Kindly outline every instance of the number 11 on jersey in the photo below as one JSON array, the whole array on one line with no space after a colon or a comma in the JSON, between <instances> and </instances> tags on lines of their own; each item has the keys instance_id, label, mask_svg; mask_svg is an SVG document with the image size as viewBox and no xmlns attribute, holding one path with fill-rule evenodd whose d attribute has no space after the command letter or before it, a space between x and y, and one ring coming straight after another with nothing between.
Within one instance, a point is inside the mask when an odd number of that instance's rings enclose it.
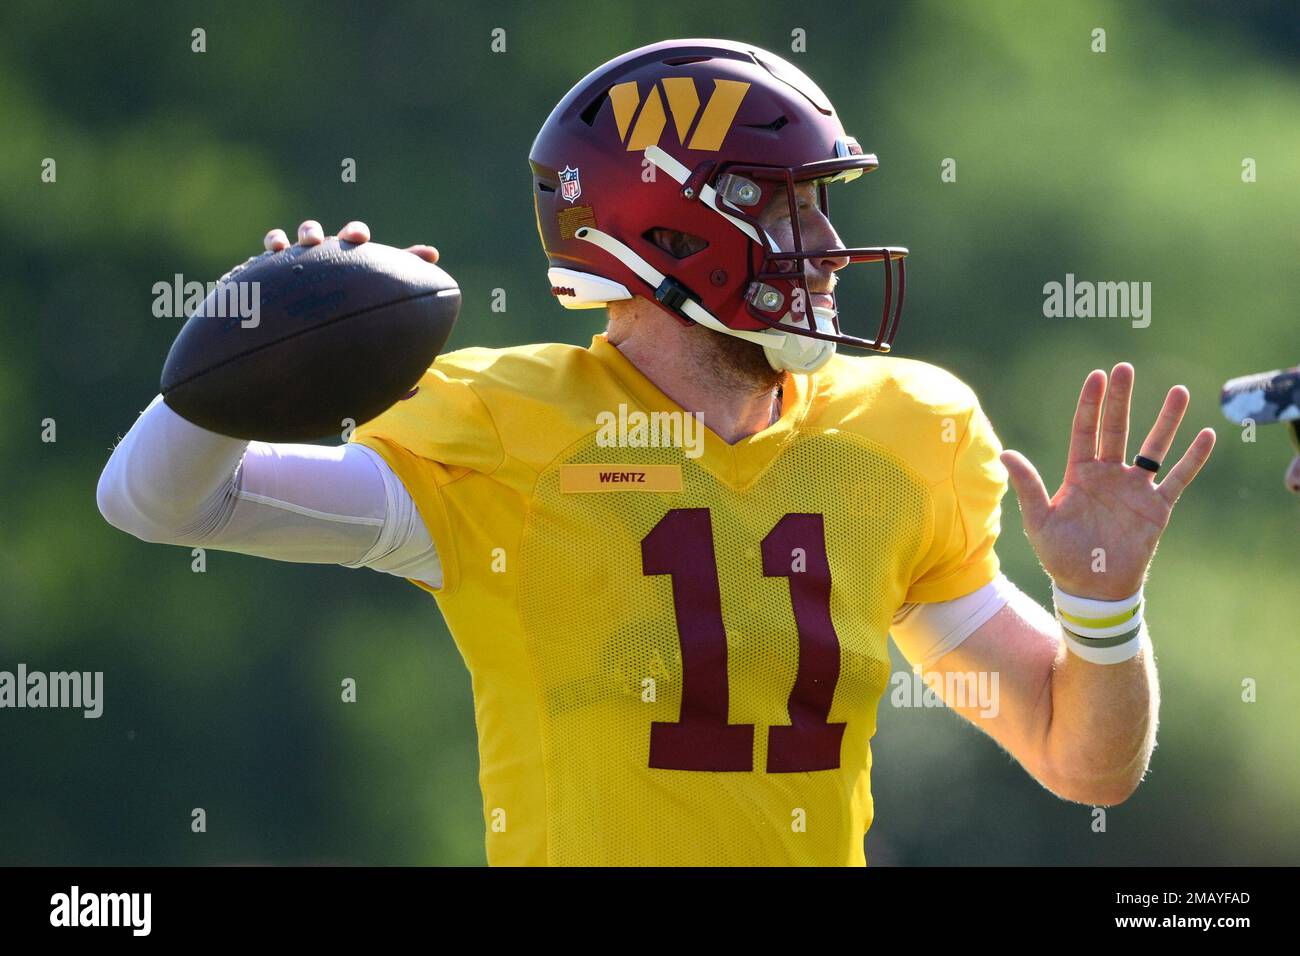
<instances>
[{"instance_id":1,"label":"number 11 on jersey","mask_svg":"<svg viewBox=\"0 0 1300 956\"><path fill-rule=\"evenodd\" d=\"M672 509L642 540L643 574L670 576L682 663L681 707L678 722L652 722L649 763L651 768L702 771L753 771L753 724L728 724L729 700L726 641L710 511L706 508ZM840 647L830 616L830 574L822 515L793 513L784 515L761 543L764 576L788 578L797 641L798 671L787 704L790 724L768 727L767 773L804 772L839 768L844 723L827 722L840 670Z\"/></svg>"}]
</instances>

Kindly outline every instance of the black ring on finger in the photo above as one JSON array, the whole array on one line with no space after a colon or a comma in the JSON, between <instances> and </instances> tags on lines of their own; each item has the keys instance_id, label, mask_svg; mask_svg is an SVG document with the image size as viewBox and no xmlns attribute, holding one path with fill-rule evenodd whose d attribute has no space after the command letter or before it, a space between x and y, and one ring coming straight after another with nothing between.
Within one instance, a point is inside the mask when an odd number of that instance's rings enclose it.
<instances>
[{"instance_id":1,"label":"black ring on finger","mask_svg":"<svg viewBox=\"0 0 1300 956\"><path fill-rule=\"evenodd\" d=\"M1154 460L1143 455L1139 454L1135 456L1134 465L1152 473L1158 473L1162 466L1161 463Z\"/></svg>"}]
</instances>

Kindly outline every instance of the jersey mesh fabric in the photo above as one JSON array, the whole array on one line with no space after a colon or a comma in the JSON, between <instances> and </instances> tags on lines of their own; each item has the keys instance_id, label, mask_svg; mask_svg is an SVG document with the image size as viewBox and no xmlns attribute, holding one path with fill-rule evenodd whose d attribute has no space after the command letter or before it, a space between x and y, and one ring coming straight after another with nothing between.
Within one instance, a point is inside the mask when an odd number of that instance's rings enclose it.
<instances>
[{"instance_id":1,"label":"jersey mesh fabric","mask_svg":"<svg viewBox=\"0 0 1300 956\"><path fill-rule=\"evenodd\" d=\"M753 487L738 493L672 449L619 450L620 463L682 464L682 493L562 494L558 477L561 464L609 462L610 452L591 441L539 478L533 519L523 539L520 612L540 700L552 862L569 865L660 864L862 864L862 840L871 819L869 741L875 730L877 703L888 680L887 632L898 587L897 570L914 562L927 533L925 491L905 468L870 443L821 435L799 437ZM752 770L740 772L649 768L650 723L678 721L682 696L682 655L670 576L643 574L641 544L668 509L708 508L725 629L730 723L754 725ZM825 514L824 533L833 582L831 616L841 653L829 722L846 722L838 768L796 773L767 773L768 728L791 723L787 708L801 654L787 577L765 577L760 544L786 513ZM864 486L875 490L870 503L859 492Z\"/></svg>"},{"instance_id":2,"label":"jersey mesh fabric","mask_svg":"<svg viewBox=\"0 0 1300 956\"><path fill-rule=\"evenodd\" d=\"M446 570L443 588L431 588L473 679L488 861L508 865L569 864L864 864L863 835L871 823L870 750L878 701L888 682L887 631L904 602L946 601L975 591L996 577L999 503L1006 486L997 439L969 389L941 368L901 359L836 359L814 377L791 377L778 423L732 446L705 430L699 456L603 436L598 422L620 409L684 413L599 335L588 350L553 344L499 350L470 349L440 357L411 396L353 434L382 456L411 492ZM632 483L591 483L591 465L616 470L654 464L681 474L680 490L662 491Z\"/></svg>"}]
</instances>

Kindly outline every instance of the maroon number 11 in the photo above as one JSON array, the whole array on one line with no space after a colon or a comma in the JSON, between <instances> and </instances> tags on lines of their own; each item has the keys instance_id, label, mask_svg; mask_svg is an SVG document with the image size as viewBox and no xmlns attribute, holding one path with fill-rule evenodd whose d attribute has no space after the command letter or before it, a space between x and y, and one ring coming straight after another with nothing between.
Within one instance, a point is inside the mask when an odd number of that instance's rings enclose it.
<instances>
[{"instance_id":1,"label":"maroon number 11","mask_svg":"<svg viewBox=\"0 0 1300 956\"><path fill-rule=\"evenodd\" d=\"M729 700L726 639L709 509L672 509L641 542L644 575L670 575L682 661L682 696L678 722L652 722L649 764L652 768L703 771L752 771L753 724L728 724ZM790 724L768 727L767 771L777 773L838 769L844 724L827 722L840 670L840 648L830 615L830 571L826 552L823 515L795 513L783 516L761 544L764 576L787 577L798 638L798 668L787 706Z\"/></svg>"}]
</instances>

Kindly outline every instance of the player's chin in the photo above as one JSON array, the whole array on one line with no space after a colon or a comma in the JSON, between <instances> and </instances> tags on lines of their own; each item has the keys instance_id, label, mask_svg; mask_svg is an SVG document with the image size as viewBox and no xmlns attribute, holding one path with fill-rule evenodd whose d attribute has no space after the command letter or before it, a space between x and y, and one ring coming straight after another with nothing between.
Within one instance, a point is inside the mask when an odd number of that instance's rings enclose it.
<instances>
[{"instance_id":1,"label":"player's chin","mask_svg":"<svg viewBox=\"0 0 1300 956\"><path fill-rule=\"evenodd\" d=\"M784 381L784 373L773 368L761 346L755 343L740 339L696 325L692 331L700 333L699 339L703 347L699 365L712 370L717 377L721 378L726 386L756 393L769 391Z\"/></svg>"}]
</instances>

